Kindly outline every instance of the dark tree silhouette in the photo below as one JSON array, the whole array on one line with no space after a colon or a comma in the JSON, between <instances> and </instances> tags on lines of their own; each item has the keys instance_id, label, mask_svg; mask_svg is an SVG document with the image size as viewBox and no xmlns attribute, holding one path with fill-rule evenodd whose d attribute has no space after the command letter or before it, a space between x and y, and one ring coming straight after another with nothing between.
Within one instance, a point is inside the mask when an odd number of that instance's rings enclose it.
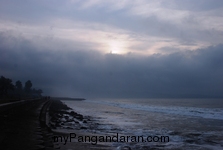
<instances>
[{"instance_id":1,"label":"dark tree silhouette","mask_svg":"<svg viewBox=\"0 0 223 150\"><path fill-rule=\"evenodd\" d=\"M19 79L17 82L16 80L15 86L16 88L14 94L13 92L14 96L15 97L18 99L22 99L20 98L22 97L24 92L23 93L23 88L22 83Z\"/></svg>"},{"instance_id":2,"label":"dark tree silhouette","mask_svg":"<svg viewBox=\"0 0 223 150\"><path fill-rule=\"evenodd\" d=\"M8 95L8 91L10 90L14 90L14 85L12 84L12 80L8 78L6 78L2 76L1 75L0 82L0 94L3 95Z\"/></svg>"},{"instance_id":3,"label":"dark tree silhouette","mask_svg":"<svg viewBox=\"0 0 223 150\"><path fill-rule=\"evenodd\" d=\"M38 89L37 92L37 94L41 95L43 92L41 89Z\"/></svg>"},{"instance_id":4,"label":"dark tree silhouette","mask_svg":"<svg viewBox=\"0 0 223 150\"><path fill-rule=\"evenodd\" d=\"M16 85L15 85L17 90L21 91L22 89L22 83L19 79L16 83Z\"/></svg>"},{"instance_id":5,"label":"dark tree silhouette","mask_svg":"<svg viewBox=\"0 0 223 150\"><path fill-rule=\"evenodd\" d=\"M6 100L8 102L15 101L23 99L40 98L43 96L41 94L44 92L40 89L38 89L32 88L33 85L31 81L29 80L26 82L24 88L23 87L22 82L19 80L15 82L15 85L13 85L12 80L3 76L1 76L0 81L0 100Z\"/></svg>"},{"instance_id":6,"label":"dark tree silhouette","mask_svg":"<svg viewBox=\"0 0 223 150\"><path fill-rule=\"evenodd\" d=\"M32 85L32 83L29 79L25 84L25 88L24 86L26 92L29 93L30 93Z\"/></svg>"},{"instance_id":7,"label":"dark tree silhouette","mask_svg":"<svg viewBox=\"0 0 223 150\"><path fill-rule=\"evenodd\" d=\"M33 88L32 91L33 96L37 96L37 95L41 97L43 95L40 95L44 92L40 89L36 90L37 89Z\"/></svg>"}]
</instances>

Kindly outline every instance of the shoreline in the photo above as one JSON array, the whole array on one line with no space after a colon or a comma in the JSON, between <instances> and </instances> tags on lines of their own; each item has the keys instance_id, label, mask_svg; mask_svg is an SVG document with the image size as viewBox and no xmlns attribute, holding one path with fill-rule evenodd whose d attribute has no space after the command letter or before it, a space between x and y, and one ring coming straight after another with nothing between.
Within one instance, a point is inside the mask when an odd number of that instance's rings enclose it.
<instances>
[{"instance_id":1,"label":"shoreline","mask_svg":"<svg viewBox=\"0 0 223 150\"><path fill-rule=\"evenodd\" d=\"M93 137L100 136L104 137L108 136L112 136L120 132L113 132L101 130L101 128L104 124L95 118L90 116L85 116L76 112L60 100L50 99L52 100L41 99L37 100L30 100L18 103L2 105L0 111L0 118L1 122L0 127L0 140L1 148L13 150L14 149L33 149L37 150L44 149L79 150L85 149L86 150L98 149L113 150L128 150L127 145L134 149L141 148L143 149L164 147L171 149L168 145L156 143L150 143L144 146L143 143L136 145L138 143L110 142L97 141L97 144L92 143L92 139L87 142L78 141L74 138L69 142L64 143L64 139L61 141L62 137L67 137L72 133L72 135ZM204 143L208 146L218 147L222 147L222 142L218 140L222 139L222 135L215 135L210 134L213 130L211 129L209 133L203 135L203 129L199 132L193 130L189 130L184 132L176 130L169 130L167 135L171 137L180 137L185 145L183 148L178 143L179 149L194 148L191 143L195 143L200 149ZM53 139L55 136L59 137L58 140ZM219 126L219 130L223 128ZM197 140L198 136L201 140Z\"/></svg>"},{"instance_id":2,"label":"shoreline","mask_svg":"<svg viewBox=\"0 0 223 150\"><path fill-rule=\"evenodd\" d=\"M51 129L55 137L60 137L69 136L70 133L74 133L79 136L90 136L88 137L97 136L104 136L97 133L94 133L88 131L90 130L97 130L97 127L98 123L94 122L93 118L92 118L88 116L84 116L81 114L74 112L76 111L70 108L60 100L53 99L51 105L49 109L49 126ZM78 142L77 139L74 141L65 143L64 145L64 140L61 141L61 139L56 142L54 141L55 144L59 144L61 150L73 149L78 150L87 149L85 150L91 149L89 150L96 149L94 150L99 149L112 150L117 149L111 145L113 144L111 143L98 143L94 145L92 143L86 142Z\"/></svg>"},{"instance_id":3,"label":"shoreline","mask_svg":"<svg viewBox=\"0 0 223 150\"><path fill-rule=\"evenodd\" d=\"M84 98L77 98L63 97L53 97L50 99L59 100L69 100L73 101L71 100L78 101L87 100Z\"/></svg>"},{"instance_id":4,"label":"shoreline","mask_svg":"<svg viewBox=\"0 0 223 150\"><path fill-rule=\"evenodd\" d=\"M98 134L104 136L114 133L123 133L123 135L144 135L148 137L152 135L153 137L162 136L168 137L170 142L152 142L146 143L140 142L132 143L134 142L113 143L109 143L113 149L117 149L121 146L129 146L133 149L157 149L161 148L170 149L174 148L179 149L192 149L197 148L201 149L205 147L205 145L211 149L217 149L222 146L222 134L218 131L222 131L222 125L221 127L222 120L208 119L199 117L189 116L182 117L182 115L169 114L165 115L161 112L156 113L156 112L148 114L147 111L136 110L132 109L126 109L126 115L120 115L123 120L129 116L126 116L132 114L132 110L135 114L139 114L143 117L137 118L137 122L144 121L142 126L137 125L129 129L128 126L110 126L110 115L115 115L120 112L123 112L123 109L115 109L109 106L108 107L101 105L95 105L87 103L78 102L70 103L72 102L61 101L66 104L81 114L95 116L95 121L92 117L93 122L100 123L94 126L95 132L91 130L86 129L80 130L82 129L74 130L76 129L61 130L61 132L67 132L69 133L74 132L81 135L86 134L90 137L92 132L94 136ZM99 117L107 117L107 114L109 119L102 119ZM119 120L111 119L116 121L119 124ZM140 129L138 133L136 129ZM69 110L70 113L73 110ZM106 113L110 111L110 114ZM83 120L85 119L83 115ZM132 117L133 118L139 115ZM202 122L203 124L199 123Z\"/></svg>"}]
</instances>

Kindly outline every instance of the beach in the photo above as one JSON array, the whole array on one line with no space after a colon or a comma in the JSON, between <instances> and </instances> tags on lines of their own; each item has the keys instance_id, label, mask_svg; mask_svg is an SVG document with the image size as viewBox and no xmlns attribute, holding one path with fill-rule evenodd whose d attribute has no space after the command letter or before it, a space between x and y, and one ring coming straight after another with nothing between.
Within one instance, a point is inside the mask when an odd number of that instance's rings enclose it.
<instances>
[{"instance_id":1,"label":"beach","mask_svg":"<svg viewBox=\"0 0 223 150\"><path fill-rule=\"evenodd\" d=\"M87 135L114 135L118 134L119 141L106 142L114 148L129 146L133 150L164 149L173 150L171 149L184 150L191 149L218 150L223 148L223 106L222 99L89 99L84 101L72 101L60 100L65 104L79 114L91 118L92 122L92 126L96 124L93 128L88 127L82 132L87 131ZM64 125L65 128L73 127L73 123ZM135 137L139 137L139 140L135 140ZM73 128L69 131L72 132ZM97 142L101 144L103 143Z\"/></svg>"},{"instance_id":2,"label":"beach","mask_svg":"<svg viewBox=\"0 0 223 150\"><path fill-rule=\"evenodd\" d=\"M137 100L137 104L132 100L98 100L70 101L54 99L49 100L43 99L37 99L17 103L12 105L1 106L0 117L1 121L0 128L0 137L1 147L7 150L20 149L43 150L57 149L66 150L95 150L99 149L104 150L146 150L151 149L155 150L166 149L170 150L175 149L183 150L190 149L201 149L208 150L215 149L217 150L223 148L223 130L222 107L218 101L216 101L216 106L213 99L211 107L207 101L207 104L198 107L199 101L193 100L193 107L190 107L192 101L183 99L179 105L175 99L175 106L169 105L169 101L157 100Z\"/></svg>"}]
</instances>

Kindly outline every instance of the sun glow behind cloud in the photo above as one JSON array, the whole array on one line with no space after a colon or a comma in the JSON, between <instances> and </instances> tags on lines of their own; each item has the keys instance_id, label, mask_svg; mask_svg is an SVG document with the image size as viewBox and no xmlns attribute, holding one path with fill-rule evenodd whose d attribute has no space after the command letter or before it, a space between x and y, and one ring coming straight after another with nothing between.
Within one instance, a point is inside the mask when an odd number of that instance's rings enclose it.
<instances>
[{"instance_id":1,"label":"sun glow behind cloud","mask_svg":"<svg viewBox=\"0 0 223 150\"><path fill-rule=\"evenodd\" d=\"M25 25L13 22L0 22L0 27L2 31L7 31L13 33L18 36L21 36L26 39L31 41L37 45L41 45L43 49L45 48L54 49L63 48L67 48L71 50L79 48L81 49L85 46L92 44L90 48L104 53L123 54L132 53L142 55L151 55L156 53L167 54L174 51L161 51L160 49L167 47L173 47L179 50L192 50L203 47L208 46L208 44L204 42L194 45L183 45L179 43L174 39L157 37L151 36L144 34L140 35L129 31L120 29L102 24L94 23L90 24L86 22L75 22L68 20L60 20L53 20L44 24L38 25L25 24ZM60 41L62 46L58 46L58 40ZM82 46L78 47L77 43L82 43ZM49 40L47 43L46 39Z\"/></svg>"},{"instance_id":2,"label":"sun glow behind cloud","mask_svg":"<svg viewBox=\"0 0 223 150\"><path fill-rule=\"evenodd\" d=\"M176 1L172 0L167 3L161 0L156 1L152 0L146 0L130 1L124 0L119 3L110 0L106 1L100 0L90 0L86 1L74 0L69 0L62 2L55 2L55 6L52 6L45 2L34 3L40 4L41 8L47 14L49 10L42 8L43 5L51 10L49 16L40 13L34 12L34 16L26 13L24 8L23 16L14 17L11 13L12 18L5 19L0 17L0 31L10 32L29 40L43 47L60 48L58 45L62 45L61 48L78 49L87 49L96 50L106 54L111 52L112 53L121 54L132 53L146 55L157 54L155 53L167 54L178 51L188 50L192 50L222 43L223 22L221 20L222 16L218 15L221 10L217 9L205 11L192 11L189 9L180 9L179 5ZM13 6L13 11L19 11L18 8ZM2 9L4 14L7 10ZM23 4L21 7L27 8ZM35 15L38 17L33 20ZM172 50L169 50L171 46ZM54 15L58 13L59 15Z\"/></svg>"},{"instance_id":3,"label":"sun glow behind cloud","mask_svg":"<svg viewBox=\"0 0 223 150\"><path fill-rule=\"evenodd\" d=\"M108 47L110 51L110 53L119 54L127 53L126 52L126 48L125 50L124 42L120 41L122 42L118 41L114 41L116 40L108 42Z\"/></svg>"}]
</instances>

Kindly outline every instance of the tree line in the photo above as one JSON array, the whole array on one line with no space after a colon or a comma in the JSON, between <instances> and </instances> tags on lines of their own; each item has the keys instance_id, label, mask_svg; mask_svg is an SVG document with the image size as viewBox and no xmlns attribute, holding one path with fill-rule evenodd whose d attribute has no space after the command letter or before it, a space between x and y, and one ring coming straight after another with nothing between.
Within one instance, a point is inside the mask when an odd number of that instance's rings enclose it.
<instances>
[{"instance_id":1,"label":"tree line","mask_svg":"<svg viewBox=\"0 0 223 150\"><path fill-rule=\"evenodd\" d=\"M0 98L4 98L5 99L10 98L15 100L19 100L21 99L42 97L42 95L40 95L44 92L40 89L31 88L34 86L30 80L26 81L24 87L21 81L19 80L15 82L15 86L12 81L12 80L3 76L1 76L0 81Z\"/></svg>"}]
</instances>

